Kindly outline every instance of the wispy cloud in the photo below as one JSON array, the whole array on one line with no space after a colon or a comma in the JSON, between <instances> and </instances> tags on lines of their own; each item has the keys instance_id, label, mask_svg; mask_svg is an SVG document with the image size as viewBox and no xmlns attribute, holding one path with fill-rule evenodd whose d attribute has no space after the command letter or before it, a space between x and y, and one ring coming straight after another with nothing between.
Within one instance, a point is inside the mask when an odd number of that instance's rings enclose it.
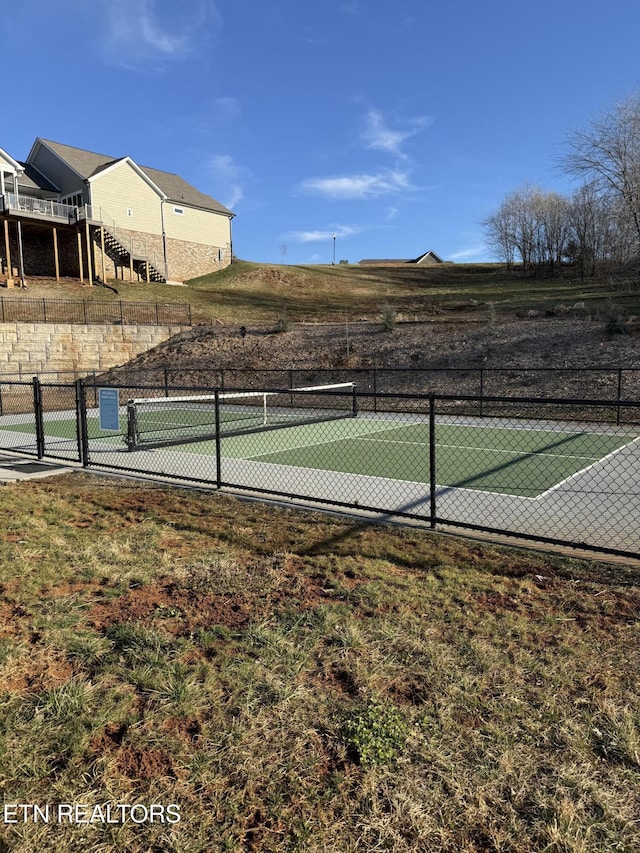
<instances>
[{"instance_id":1,"label":"wispy cloud","mask_svg":"<svg viewBox=\"0 0 640 853\"><path fill-rule=\"evenodd\" d=\"M472 259L476 259L484 257L487 255L487 247L482 243L476 243L478 244L460 250L449 255L448 259L452 261L462 261Z\"/></svg>"},{"instance_id":2,"label":"wispy cloud","mask_svg":"<svg viewBox=\"0 0 640 853\"><path fill-rule=\"evenodd\" d=\"M335 200L363 200L413 191L417 189L411 181L412 165L403 150L403 144L411 137L417 134L432 121L426 117L419 117L405 120L401 129L393 129L379 110L371 108L366 113L364 126L359 135L360 144L366 149L380 151L393 155L395 168L380 168L372 172L309 178L303 181L298 187L298 191L308 195L313 195ZM398 213L394 208L390 208L389 219Z\"/></svg>"},{"instance_id":3,"label":"wispy cloud","mask_svg":"<svg viewBox=\"0 0 640 853\"><path fill-rule=\"evenodd\" d=\"M215 190L216 197L220 199L225 206L233 210L244 197L244 187L251 175L250 170L239 164L229 155L214 155L209 164L209 170L219 189Z\"/></svg>"},{"instance_id":4,"label":"wispy cloud","mask_svg":"<svg viewBox=\"0 0 640 853\"><path fill-rule=\"evenodd\" d=\"M332 228L321 229L306 231L295 231L291 232L287 235L287 239L302 243L323 242L332 240L334 236L341 239L357 234L361 233L362 229L358 227L348 226L336 226Z\"/></svg>"},{"instance_id":5,"label":"wispy cloud","mask_svg":"<svg viewBox=\"0 0 640 853\"><path fill-rule=\"evenodd\" d=\"M170 18L160 13L157 0L110 0L103 6L106 19L103 46L107 60L122 67L154 73L162 69L164 63L183 59L194 53L194 44L203 30L206 22L220 19L212 0L188 0L176 8Z\"/></svg>"},{"instance_id":6,"label":"wispy cloud","mask_svg":"<svg viewBox=\"0 0 640 853\"><path fill-rule=\"evenodd\" d=\"M402 155L402 146L405 141L418 133L433 122L429 117L417 117L404 122L405 126L401 129L392 129L381 112L376 109L370 109L365 118L365 126L362 132L362 139L367 149L379 150L398 155Z\"/></svg>"},{"instance_id":7,"label":"wispy cloud","mask_svg":"<svg viewBox=\"0 0 640 853\"><path fill-rule=\"evenodd\" d=\"M308 179L302 182L300 189L304 194L317 195L339 200L356 199L366 199L413 189L407 172L399 170L386 170L373 174L362 174Z\"/></svg>"},{"instance_id":8,"label":"wispy cloud","mask_svg":"<svg viewBox=\"0 0 640 853\"><path fill-rule=\"evenodd\" d=\"M242 110L240 101L236 98L227 96L215 99L213 104L216 121L229 121L235 119L241 114Z\"/></svg>"}]
</instances>

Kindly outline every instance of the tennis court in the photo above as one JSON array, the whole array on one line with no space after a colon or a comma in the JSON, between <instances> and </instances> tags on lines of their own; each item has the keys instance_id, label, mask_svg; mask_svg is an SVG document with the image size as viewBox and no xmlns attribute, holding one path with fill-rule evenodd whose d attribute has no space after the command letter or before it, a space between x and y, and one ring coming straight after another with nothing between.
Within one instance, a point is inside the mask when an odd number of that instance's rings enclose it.
<instances>
[{"instance_id":1,"label":"tennis court","mask_svg":"<svg viewBox=\"0 0 640 853\"><path fill-rule=\"evenodd\" d=\"M436 480L439 485L534 498L639 439L633 432L563 425L544 426L526 422L505 426L457 419L435 424ZM430 428L425 418L407 424L406 417L381 417L365 414L357 418L291 426L260 432L250 431L221 438L221 455L227 459L241 459L290 467L378 477L396 481L428 483L430 479L429 456ZM98 417L94 412L87 417L88 438L94 450L119 452L125 449L126 417L121 413L121 433L100 430ZM60 450L69 442L75 443L75 413L60 413L54 416L48 415L44 425L48 444ZM163 446L163 454L195 452L200 455L216 455L215 441L187 439L177 432L174 445ZM35 434L32 422L17 423L0 423L0 429ZM136 468L136 454L130 456L131 467Z\"/></svg>"},{"instance_id":2,"label":"tennis court","mask_svg":"<svg viewBox=\"0 0 640 853\"><path fill-rule=\"evenodd\" d=\"M150 421L147 444L131 447L131 423L125 406L119 407L119 431L100 429L98 409L86 410L88 466L222 485L277 496L421 518L437 517L439 521L636 553L640 553L640 428L610 424L439 414L430 421L426 405L422 412L340 412L302 411L297 423L280 422L281 409L274 406L269 424L262 421L262 400L252 401L252 424L203 417L200 401L195 405L196 417L184 427L167 402L161 412L167 435L161 436L158 422ZM45 456L78 459L75 411L43 413ZM0 417L0 447L33 453L36 447L33 415ZM432 481L431 460L435 462Z\"/></svg>"},{"instance_id":3,"label":"tennis court","mask_svg":"<svg viewBox=\"0 0 640 853\"><path fill-rule=\"evenodd\" d=\"M436 484L530 497L536 497L558 483L601 460L634 440L635 436L542 428L525 425L516 428L441 422L435 425ZM405 423L392 419L364 416L353 422L341 422L323 425L321 433L317 428L299 427L279 431L261 443L249 435L223 439L222 452L225 457L247 459L299 468L326 470L412 482L428 483L430 478L429 459L429 426L428 422Z\"/></svg>"}]
</instances>

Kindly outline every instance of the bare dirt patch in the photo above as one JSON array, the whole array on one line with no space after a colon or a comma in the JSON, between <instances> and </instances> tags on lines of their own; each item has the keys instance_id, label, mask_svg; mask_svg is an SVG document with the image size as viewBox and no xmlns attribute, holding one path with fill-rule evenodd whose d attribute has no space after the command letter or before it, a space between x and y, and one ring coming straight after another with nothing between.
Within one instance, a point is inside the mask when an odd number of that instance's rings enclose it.
<instances>
[{"instance_id":1,"label":"bare dirt patch","mask_svg":"<svg viewBox=\"0 0 640 853\"><path fill-rule=\"evenodd\" d=\"M116 623L138 622L146 626L161 623L164 631L175 636L190 636L196 629L219 625L235 629L247 623L254 612L250 598L236 596L231 600L219 595L193 592L181 587L174 579L166 578L146 585L139 589L133 589L113 601L97 603L90 611L87 618L90 625L100 630Z\"/></svg>"},{"instance_id":2,"label":"bare dirt patch","mask_svg":"<svg viewBox=\"0 0 640 853\"><path fill-rule=\"evenodd\" d=\"M105 630L108 626L119 623L138 623L145 627L161 627L163 632L175 637L189 637L199 629L209 629L216 626L235 630L254 620L259 620L276 611L291 609L302 611L316 607L320 604L335 601L332 591L323 588L320 581L311 579L305 574L303 565L296 557L274 555L263 560L257 559L245 565L240 559L236 565L212 564L211 573L195 571L188 575L177 575L161 578L137 588L131 589L115 599L95 603L85 617L89 625L98 630Z\"/></svg>"},{"instance_id":3,"label":"bare dirt patch","mask_svg":"<svg viewBox=\"0 0 640 853\"><path fill-rule=\"evenodd\" d=\"M173 763L170 756L160 749L146 749L126 744L118 750L117 763L119 771L132 780L142 782L153 781L163 777L177 778Z\"/></svg>"},{"instance_id":4,"label":"bare dirt patch","mask_svg":"<svg viewBox=\"0 0 640 853\"><path fill-rule=\"evenodd\" d=\"M506 319L491 324L481 319L461 318L438 319L431 322L401 322L391 331L385 331L380 323L367 322L348 324L297 325L287 332L277 333L271 329L249 327L243 338L238 327L198 326L180 334L113 373L121 381L141 382L145 372L159 376L166 368L171 384L218 384L217 370L236 370L401 369L441 371L449 369L554 370L575 371L577 375L563 378L549 372L548 376L504 377L501 381L502 390L526 390L533 396L551 389L554 394L576 397L584 394L598 398L598 391L608 394L616 390L618 368L636 368L636 375L625 377L625 398L640 398L640 335L636 324L629 324L624 333L610 334L605 321L564 315L556 317ZM588 367L608 371L611 375L596 376L584 370Z\"/></svg>"},{"instance_id":5,"label":"bare dirt patch","mask_svg":"<svg viewBox=\"0 0 640 853\"><path fill-rule=\"evenodd\" d=\"M73 677L74 671L66 656L61 652L38 645L33 645L24 653L12 658L5 664L2 680L2 689L8 692L22 693L49 691L66 683Z\"/></svg>"}]
</instances>

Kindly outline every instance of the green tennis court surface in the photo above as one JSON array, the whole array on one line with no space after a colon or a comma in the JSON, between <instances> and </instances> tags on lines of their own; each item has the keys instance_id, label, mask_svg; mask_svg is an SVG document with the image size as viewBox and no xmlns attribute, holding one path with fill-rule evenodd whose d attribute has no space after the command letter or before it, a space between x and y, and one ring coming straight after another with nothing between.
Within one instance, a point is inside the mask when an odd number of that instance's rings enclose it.
<instances>
[{"instance_id":1,"label":"green tennis court surface","mask_svg":"<svg viewBox=\"0 0 640 853\"><path fill-rule=\"evenodd\" d=\"M487 491L520 496L535 497L633 441L632 435L559 431L527 427L511 428L440 423L436 427L436 480L438 485ZM222 456L229 458L239 458L300 468L325 470L425 483L429 483L429 428L427 423L402 423L371 418L289 429L264 434L234 437L222 440Z\"/></svg>"},{"instance_id":2,"label":"green tennis court surface","mask_svg":"<svg viewBox=\"0 0 640 853\"><path fill-rule=\"evenodd\" d=\"M538 427L533 424L503 426L438 422L436 426L436 481L437 485L529 497L536 497L561 482L594 464L632 442L636 436L621 431ZM249 460L299 468L369 476L421 483L429 483L429 425L424 421L408 422L395 419L365 417L305 425L222 438L222 458ZM100 431L97 418L88 417L89 443L99 439L121 453L125 448L124 435ZM71 418L45 420L46 439L75 439L75 422ZM215 441L200 441L150 452L155 454L170 453L175 467L174 453L215 454ZM0 423L0 429L18 432L33 432L33 424L12 424ZM127 454L131 469L136 469L138 453ZM122 433L126 431L126 418L121 418Z\"/></svg>"},{"instance_id":3,"label":"green tennis court surface","mask_svg":"<svg viewBox=\"0 0 640 853\"><path fill-rule=\"evenodd\" d=\"M71 439L76 437L76 422L75 413L66 418L45 419L44 424L45 435L54 438ZM119 437L126 429L126 416L120 416L119 420L121 432L105 431L100 429L98 417L87 417L87 428L88 438L95 439L109 437ZM1 430L35 435L35 426L33 421L13 423L5 418L0 425Z\"/></svg>"}]
</instances>

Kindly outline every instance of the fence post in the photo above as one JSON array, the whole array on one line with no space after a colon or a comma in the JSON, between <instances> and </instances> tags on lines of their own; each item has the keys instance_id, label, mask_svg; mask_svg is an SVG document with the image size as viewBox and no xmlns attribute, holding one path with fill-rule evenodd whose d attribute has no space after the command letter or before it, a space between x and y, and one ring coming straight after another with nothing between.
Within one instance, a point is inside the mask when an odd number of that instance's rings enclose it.
<instances>
[{"instance_id":1,"label":"fence post","mask_svg":"<svg viewBox=\"0 0 640 853\"><path fill-rule=\"evenodd\" d=\"M219 396L219 392L217 389L214 393L215 403L215 435L216 457L216 486L219 490L221 487L221 446L220 423Z\"/></svg>"},{"instance_id":2,"label":"fence post","mask_svg":"<svg viewBox=\"0 0 640 853\"><path fill-rule=\"evenodd\" d=\"M616 425L619 426L621 418L621 409L620 405L622 397L622 370L620 367L618 370L617 397L616 418Z\"/></svg>"},{"instance_id":3,"label":"fence post","mask_svg":"<svg viewBox=\"0 0 640 853\"><path fill-rule=\"evenodd\" d=\"M37 455L40 460L45 454L45 445L44 426L41 384L38 377L34 375L33 380L33 394Z\"/></svg>"},{"instance_id":4,"label":"fence post","mask_svg":"<svg viewBox=\"0 0 640 853\"><path fill-rule=\"evenodd\" d=\"M435 529L436 525L436 460L435 435L435 395L432 391L429 396L429 466L430 508L430 525L431 529Z\"/></svg>"},{"instance_id":5,"label":"fence post","mask_svg":"<svg viewBox=\"0 0 640 853\"><path fill-rule=\"evenodd\" d=\"M377 413L378 409L377 408L377 368L374 367L373 372L373 384L374 406L374 413Z\"/></svg>"},{"instance_id":6,"label":"fence post","mask_svg":"<svg viewBox=\"0 0 640 853\"><path fill-rule=\"evenodd\" d=\"M86 413L86 395L82 378L78 378L75 383L76 395L76 430L79 460L84 467L88 467L89 461Z\"/></svg>"},{"instance_id":7,"label":"fence post","mask_svg":"<svg viewBox=\"0 0 640 853\"><path fill-rule=\"evenodd\" d=\"M484 385L484 370L481 366L480 371L480 417L483 417L483 407Z\"/></svg>"}]
</instances>

